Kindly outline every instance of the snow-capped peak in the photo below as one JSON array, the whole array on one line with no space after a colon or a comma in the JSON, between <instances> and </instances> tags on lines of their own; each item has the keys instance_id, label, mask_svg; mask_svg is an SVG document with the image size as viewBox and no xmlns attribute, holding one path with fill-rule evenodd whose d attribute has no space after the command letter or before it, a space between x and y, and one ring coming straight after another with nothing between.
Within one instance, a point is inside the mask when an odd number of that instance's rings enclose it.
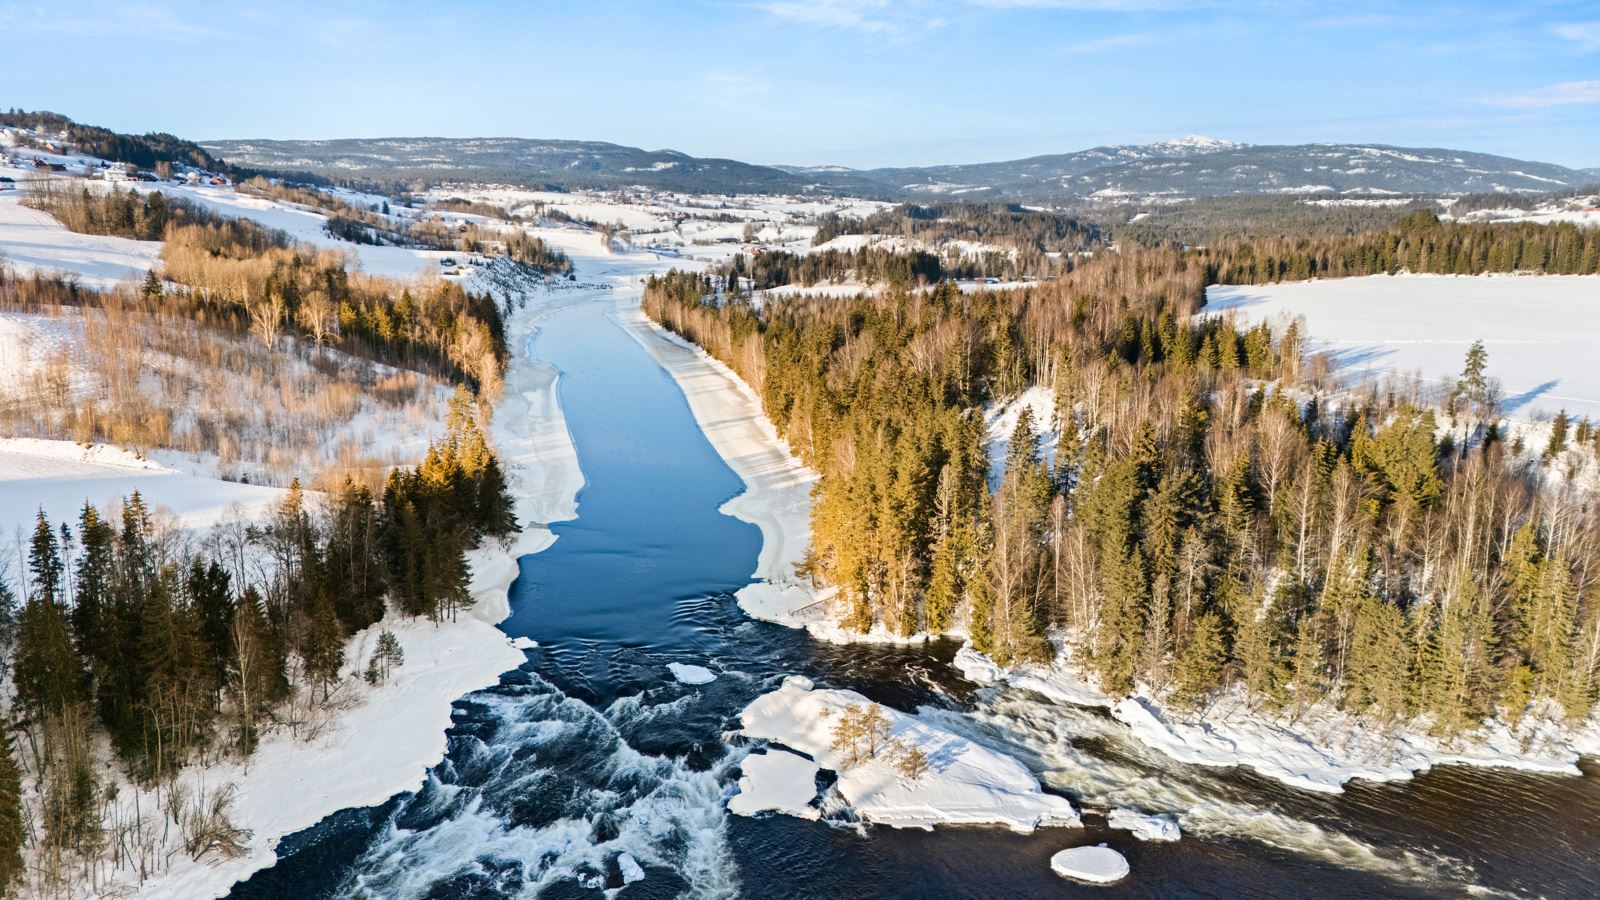
<instances>
[{"instance_id":1,"label":"snow-capped peak","mask_svg":"<svg viewBox=\"0 0 1600 900\"><path fill-rule=\"evenodd\" d=\"M1242 148L1244 144L1202 135L1188 135L1150 144L1150 148L1182 153L1207 153Z\"/></svg>"}]
</instances>

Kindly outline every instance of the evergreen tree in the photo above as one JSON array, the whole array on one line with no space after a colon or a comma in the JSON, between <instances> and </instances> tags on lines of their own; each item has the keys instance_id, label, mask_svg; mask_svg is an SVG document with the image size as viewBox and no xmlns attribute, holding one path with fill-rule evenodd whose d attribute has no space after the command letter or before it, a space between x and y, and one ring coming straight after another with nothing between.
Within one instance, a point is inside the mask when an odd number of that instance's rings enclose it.
<instances>
[{"instance_id":1,"label":"evergreen tree","mask_svg":"<svg viewBox=\"0 0 1600 900\"><path fill-rule=\"evenodd\" d=\"M25 873L21 850L27 838L22 806L22 779L10 737L7 733L0 741L0 894L8 895Z\"/></svg>"}]
</instances>

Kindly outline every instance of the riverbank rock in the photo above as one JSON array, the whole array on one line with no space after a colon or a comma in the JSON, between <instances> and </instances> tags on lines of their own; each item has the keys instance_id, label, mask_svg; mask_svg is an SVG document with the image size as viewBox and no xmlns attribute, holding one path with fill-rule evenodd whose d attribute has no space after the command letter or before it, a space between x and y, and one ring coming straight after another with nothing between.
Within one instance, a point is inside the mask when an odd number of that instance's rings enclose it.
<instances>
[{"instance_id":1,"label":"riverbank rock","mask_svg":"<svg viewBox=\"0 0 1600 900\"><path fill-rule=\"evenodd\" d=\"M1051 867L1057 874L1067 878L1093 884L1109 884L1117 882L1128 875L1130 870L1126 860L1118 851L1102 846L1078 847L1060 851L1051 857Z\"/></svg>"}]
</instances>

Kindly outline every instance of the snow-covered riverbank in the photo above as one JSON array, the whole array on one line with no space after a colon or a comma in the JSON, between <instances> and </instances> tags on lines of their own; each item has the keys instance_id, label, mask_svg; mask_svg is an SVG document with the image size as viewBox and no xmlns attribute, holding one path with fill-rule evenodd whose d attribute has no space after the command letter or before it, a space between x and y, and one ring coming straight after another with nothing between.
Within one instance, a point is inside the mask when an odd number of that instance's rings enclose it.
<instances>
[{"instance_id":1,"label":"snow-covered riverbank","mask_svg":"<svg viewBox=\"0 0 1600 900\"><path fill-rule=\"evenodd\" d=\"M556 394L557 372L526 357L526 345L547 313L592 296L575 291L530 292L529 307L511 318L508 341L514 355L507 374L505 396L495 410L492 432L508 473L522 531L509 545L491 544L470 552L472 606L458 621L438 623L393 617L351 639L346 658L348 705L330 717L322 733L310 741L279 731L268 737L249 760L189 769L184 778L195 787L215 791L230 783L235 788L234 823L251 832L244 855L230 860L208 859L197 864L180 852L171 866L137 888L144 896L182 898L225 895L234 883L276 862L276 842L342 808L371 806L417 786L444 754L453 703L460 697L496 683L502 673L523 663L527 657L496 625L509 614L508 590L517 573L519 557L545 549L555 540L548 523L573 518L583 478ZM399 637L406 659L387 684L368 689L358 679L380 631L387 628Z\"/></svg>"},{"instance_id":2,"label":"snow-covered riverbank","mask_svg":"<svg viewBox=\"0 0 1600 900\"><path fill-rule=\"evenodd\" d=\"M1385 731L1326 706L1293 715L1276 715L1249 706L1238 692L1229 692L1195 714L1180 713L1167 707L1146 688L1127 698L1111 698L1069 665L1031 666L1006 671L969 647L961 649L953 663L971 680L981 683L1001 682L1067 704L1104 708L1140 742L1182 763L1222 767L1243 766L1297 789L1336 792L1353 779L1376 781L1404 780L1438 765L1456 764L1577 775L1580 755L1600 755L1600 723L1592 719L1577 729L1554 719L1530 715L1515 731L1497 722L1448 742L1411 726Z\"/></svg>"}]
</instances>

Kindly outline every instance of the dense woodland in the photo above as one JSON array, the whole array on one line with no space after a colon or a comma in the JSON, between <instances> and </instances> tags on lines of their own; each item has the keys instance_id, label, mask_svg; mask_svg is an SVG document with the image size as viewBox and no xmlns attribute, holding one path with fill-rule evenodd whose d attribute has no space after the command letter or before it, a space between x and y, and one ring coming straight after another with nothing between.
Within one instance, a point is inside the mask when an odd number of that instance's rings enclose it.
<instances>
[{"instance_id":1,"label":"dense woodland","mask_svg":"<svg viewBox=\"0 0 1600 900\"><path fill-rule=\"evenodd\" d=\"M995 244L1021 249L1066 253L1090 249L1103 241L1100 226L1072 216L1050 211L1029 209L1015 203L951 203L922 205L910 204L893 207L862 218L847 218L832 214L820 220L814 243L821 244L842 234L889 234L934 243L956 240Z\"/></svg>"},{"instance_id":2,"label":"dense woodland","mask_svg":"<svg viewBox=\"0 0 1600 900\"><path fill-rule=\"evenodd\" d=\"M1085 209L1077 213L1087 219L1103 219L1103 227L1119 241L1149 247L1183 248L1249 239L1298 238L1322 238L1384 230L1420 209L1437 209L1435 202L1427 199L1344 198L1320 196L1249 196L1198 197L1164 204Z\"/></svg>"},{"instance_id":3,"label":"dense woodland","mask_svg":"<svg viewBox=\"0 0 1600 900\"><path fill-rule=\"evenodd\" d=\"M1514 720L1545 698L1576 716L1591 708L1600 678L1600 515L1582 498L1537 489L1538 474L1499 437L1486 361L1478 353L1443 406L1402 384L1359 392L1334 385L1322 360L1304 358L1296 329L1237 331L1218 317L1197 316L1212 269L1250 258L1129 249L1100 255L1038 289L962 295L947 283L935 290L842 300L768 299L759 309L737 296L714 293L705 277L677 272L647 285L645 312L734 368L755 390L793 451L821 473L813 513L813 545L800 573L837 588L839 609L849 628L963 632L1002 664L1049 658L1055 635L1075 661L1115 695L1146 684L1182 705L1201 706L1232 685L1269 707L1302 709L1322 701L1387 722L1415 719L1448 734L1495 714ZM1036 384L1054 387L1056 422L1019 421L998 487L991 491L981 409ZM1533 234L1419 223L1381 246L1458 246L1454 238L1484 237L1492 247L1528 247ZM1573 432L1563 418L1546 456L1600 440L1586 422ZM1040 455L1038 435L1059 431L1053 466ZM1565 232L1550 231L1547 247L1565 246Z\"/></svg>"},{"instance_id":4,"label":"dense woodland","mask_svg":"<svg viewBox=\"0 0 1600 900\"><path fill-rule=\"evenodd\" d=\"M6 578L0 580L0 643L10 650L15 687L14 720L34 787L31 812L38 882L47 888L95 877L95 860L109 859L114 868L147 867L137 835L114 833L116 791L95 756L97 734L106 734L128 778L141 785L166 784L187 762L250 754L268 728L310 736L335 686L354 674L345 670L347 641L391 610L404 615L448 619L469 603L465 551L486 538L506 538L517 529L502 473L478 423L480 409L464 391L454 402L446 434L415 469L394 471L380 497L355 484L312 504L295 483L270 521L261 526L239 523L216 530L202 549L190 549L138 493L107 513L86 504L75 523L52 523L41 512L29 543L20 610ZM225 803L180 821L191 854L238 852L240 837L228 822ZM0 765L0 877L10 884L23 835L9 826L19 818L19 796L4 789L15 773ZM368 663L372 683L403 659L391 635Z\"/></svg>"},{"instance_id":5,"label":"dense woodland","mask_svg":"<svg viewBox=\"0 0 1600 900\"><path fill-rule=\"evenodd\" d=\"M1570 223L1444 223L1430 210L1418 210L1399 222L1394 228L1339 237L1262 239L1230 242L1192 251L1205 267L1207 283L1250 284L1400 272L1466 275L1530 271L1552 274L1600 274L1600 229L1582 228Z\"/></svg>"}]
</instances>

